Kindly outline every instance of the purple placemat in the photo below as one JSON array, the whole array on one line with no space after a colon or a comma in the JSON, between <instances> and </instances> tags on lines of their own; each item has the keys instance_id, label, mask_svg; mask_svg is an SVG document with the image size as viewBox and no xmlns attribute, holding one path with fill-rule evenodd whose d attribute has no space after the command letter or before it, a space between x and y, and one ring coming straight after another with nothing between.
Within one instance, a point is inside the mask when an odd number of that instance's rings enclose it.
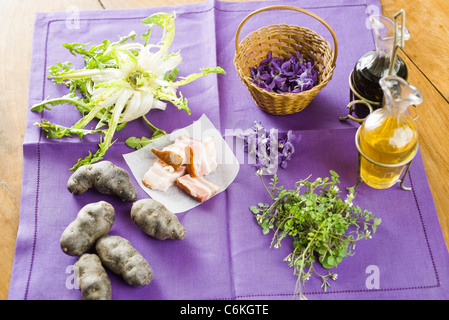
<instances>
[{"instance_id":1,"label":"purple placemat","mask_svg":"<svg viewBox=\"0 0 449 320\"><path fill-rule=\"evenodd\" d=\"M76 29L69 23L65 12L37 14L35 25L30 84L29 106L47 97L57 97L66 93L63 88L46 79L48 66L60 61L79 61L60 45L64 42L97 42L122 36L133 30L138 34L147 30L138 21L156 11L177 12L175 41L170 49L181 52L184 60L180 72L187 74L195 72L201 67L220 65L228 72L226 76L211 75L183 88L182 92L189 100L192 116L169 106L166 111L151 111L150 116L154 124L169 131L186 126L205 114L223 134L251 127L254 120L259 120L268 128L273 127L283 131L290 129L302 137L295 154L287 169L277 171L284 186L293 186L294 182L311 174L316 177L328 175L329 168L340 173L343 187L355 184L357 155L354 143L356 124L337 120L339 116L345 115L349 95L347 81L348 75L358 57L374 47L373 36L365 26L368 15L380 9L379 1L317 1L307 0L233 3L210 1L196 4L133 10L80 11ZM147 237L130 219L129 212L131 205L91 191L79 196L71 195L66 188L70 167L90 150L95 150L98 138L50 140L33 124L43 117L51 122L70 125L76 120L79 114L74 108L61 106L41 114L29 112L24 147L24 163L20 218L15 257L8 299L81 299L73 281L73 268L76 258L65 255L59 247L59 239L62 232L86 203L102 200L109 201L115 207L117 219L110 233L124 236L147 258L155 273L154 279L150 285L139 288L128 287L118 276L110 273L114 299L290 299L297 279L283 260L287 253L288 244L278 249L269 249L271 237L263 235L248 207L268 200L266 192L254 172L254 168L242 159L238 176L228 189L200 206L178 215L187 230L187 237L181 241L160 241ZM449 299L449 259L420 155L412 163L406 183L414 188L411 192L403 191L398 186L385 190L374 190L362 184L357 190L356 203L382 218L382 224L372 239L358 243L355 255L346 259L335 270L339 278L324 294L317 279L311 278L306 287L308 299ZM256 107L237 75L233 65L235 32L240 21L253 10L270 4L291 4L312 11L327 21L335 31L339 45L337 65L332 81L303 112L290 116L270 116ZM318 22L294 12L279 10L251 20L243 28L241 37L267 22L268 15L270 23L284 22L302 25L313 29L330 41L330 35ZM106 159L126 168L122 154L133 151L124 144L126 137L147 135L144 123L136 121L115 135L119 139L108 151ZM379 288L371 288L369 281L372 273L377 271ZM148 196L138 187L138 199Z\"/></svg>"}]
</instances>

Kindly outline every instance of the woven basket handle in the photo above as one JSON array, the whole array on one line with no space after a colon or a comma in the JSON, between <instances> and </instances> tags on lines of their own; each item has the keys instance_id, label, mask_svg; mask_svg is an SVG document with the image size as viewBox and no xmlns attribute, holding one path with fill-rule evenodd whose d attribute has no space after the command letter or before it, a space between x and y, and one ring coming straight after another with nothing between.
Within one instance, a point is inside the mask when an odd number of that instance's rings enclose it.
<instances>
[{"instance_id":1,"label":"woven basket handle","mask_svg":"<svg viewBox=\"0 0 449 320\"><path fill-rule=\"evenodd\" d=\"M312 17L317 20L321 23L328 29L331 34L333 38L334 46L334 55L332 65L335 66L338 52L338 44L336 36L333 30L327 22L318 16L308 11L298 7L293 6L279 5L270 6L264 7L254 11L245 17L240 24L237 30L235 38L235 42L236 52L238 52L239 44L239 38L241 30L243 26L249 19L255 15L265 11L273 10L278 9L284 9L291 10L303 13Z\"/></svg>"}]
</instances>

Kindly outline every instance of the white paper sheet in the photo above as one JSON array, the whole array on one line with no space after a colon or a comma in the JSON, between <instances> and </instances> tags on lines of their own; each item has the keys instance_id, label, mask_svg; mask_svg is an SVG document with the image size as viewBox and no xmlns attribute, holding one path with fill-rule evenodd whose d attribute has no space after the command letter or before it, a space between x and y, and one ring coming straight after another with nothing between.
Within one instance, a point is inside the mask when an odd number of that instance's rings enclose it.
<instances>
[{"instance_id":1,"label":"white paper sheet","mask_svg":"<svg viewBox=\"0 0 449 320\"><path fill-rule=\"evenodd\" d=\"M178 136L189 136L197 140L202 140L210 135L214 137L217 149L217 170L204 177L207 179L221 186L216 195L222 192L233 182L239 171L240 166L238 161L232 150L206 115L203 115L191 125L175 131L169 135L164 136L155 140L148 145L136 151L123 155L123 156L131 171L141 187L149 196L165 205L167 209L175 213L185 212L201 204L186 193L178 188L176 184L172 186L166 191L153 190L145 186L142 182L144 175L157 159L151 150L153 148L160 150L166 146L173 143Z\"/></svg>"}]
</instances>

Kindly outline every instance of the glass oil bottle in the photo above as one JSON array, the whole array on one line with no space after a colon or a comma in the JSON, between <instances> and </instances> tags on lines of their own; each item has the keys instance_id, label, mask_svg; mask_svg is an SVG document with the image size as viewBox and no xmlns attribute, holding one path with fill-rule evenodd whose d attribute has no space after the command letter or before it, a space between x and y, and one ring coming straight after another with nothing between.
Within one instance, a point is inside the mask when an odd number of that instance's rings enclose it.
<instances>
[{"instance_id":1,"label":"glass oil bottle","mask_svg":"<svg viewBox=\"0 0 449 320\"><path fill-rule=\"evenodd\" d=\"M390 187L400 180L401 175L407 165L413 158L418 148L418 133L414 119L410 115L407 111L410 105L419 105L422 101L422 95L418 89L408 84L403 78L396 76L387 76L380 79L379 83L383 92L384 100L384 106L374 111L367 116L360 127L359 143L360 151L363 155L360 159L359 169L360 177L366 184L374 188L382 189Z\"/></svg>"}]
</instances>

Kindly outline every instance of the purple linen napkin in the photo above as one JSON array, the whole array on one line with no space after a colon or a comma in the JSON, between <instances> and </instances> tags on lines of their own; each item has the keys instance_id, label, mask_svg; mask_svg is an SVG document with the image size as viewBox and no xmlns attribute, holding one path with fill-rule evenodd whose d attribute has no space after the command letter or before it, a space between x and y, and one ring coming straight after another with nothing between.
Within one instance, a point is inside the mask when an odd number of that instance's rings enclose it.
<instances>
[{"instance_id":1,"label":"purple linen napkin","mask_svg":"<svg viewBox=\"0 0 449 320\"><path fill-rule=\"evenodd\" d=\"M338 117L346 114L349 93L348 76L356 60L365 52L374 48L372 32L364 26L368 16L381 7L377 0L330 1L294 0L235 3L211 1L188 5L130 10L80 11L79 28L69 28L66 12L41 13L36 16L33 47L29 101L29 106L48 97L60 97L67 89L48 81L46 68L56 62L79 61L60 45L64 42L96 43L108 38L112 40L133 30L138 34L146 31L140 20L158 11L177 12L176 33L171 50L180 50L183 57L180 75L196 72L202 67L222 66L228 73L224 76L210 75L182 88L183 95L188 98L192 116L169 105L165 111L151 111L149 116L154 125L169 131L189 125L205 113L222 134L252 127L254 120L260 120L266 128L274 127L282 131L293 130L302 137L286 170L278 170L282 183L287 186L311 174L324 177L332 169L340 173L344 187L355 184L357 155L354 140L356 124L349 122L339 122ZM290 245L286 242L279 250L269 248L270 237L262 233L248 207L268 200L267 195L250 164L242 160L239 174L227 190L194 209L177 215L187 230L187 237L181 241L160 241L147 237L128 216L131 205L92 191L76 196L69 193L66 187L70 167L90 150L96 150L97 136L56 140L46 139L44 133L32 124L44 118L57 124L70 125L78 119L78 112L71 106L59 106L42 114L29 112L24 147L24 164L20 219L14 263L8 299L80 299L80 294L73 282L73 268L76 258L65 255L59 247L60 235L84 204L105 199L115 206L117 219L110 233L127 237L154 268L154 280L147 287L131 288L119 277L109 272L114 299L290 299L297 279L284 260ZM307 284L308 299L449 299L448 280L449 258L420 156L412 164L406 184L413 186L413 191L403 191L397 186L387 190L374 190L362 184L358 189L356 203L382 218L383 222L372 239L357 244L356 255L347 258L335 270L339 277L324 294L320 287L320 282L313 278ZM303 112L289 116L273 116L265 113L256 106L238 77L233 65L235 32L240 21L253 10L272 4L298 5L319 15L331 25L338 37L339 53L333 79ZM331 41L328 31L317 22L296 12L278 10L253 17L242 30L241 38L258 27L280 21L309 27ZM106 158L127 169L122 154L132 151L124 143L126 137L148 135L148 130L142 121L136 120L114 136L119 139L108 151ZM373 269L378 270L380 285L378 289L370 287L367 281ZM148 197L134 179L139 199Z\"/></svg>"}]
</instances>

